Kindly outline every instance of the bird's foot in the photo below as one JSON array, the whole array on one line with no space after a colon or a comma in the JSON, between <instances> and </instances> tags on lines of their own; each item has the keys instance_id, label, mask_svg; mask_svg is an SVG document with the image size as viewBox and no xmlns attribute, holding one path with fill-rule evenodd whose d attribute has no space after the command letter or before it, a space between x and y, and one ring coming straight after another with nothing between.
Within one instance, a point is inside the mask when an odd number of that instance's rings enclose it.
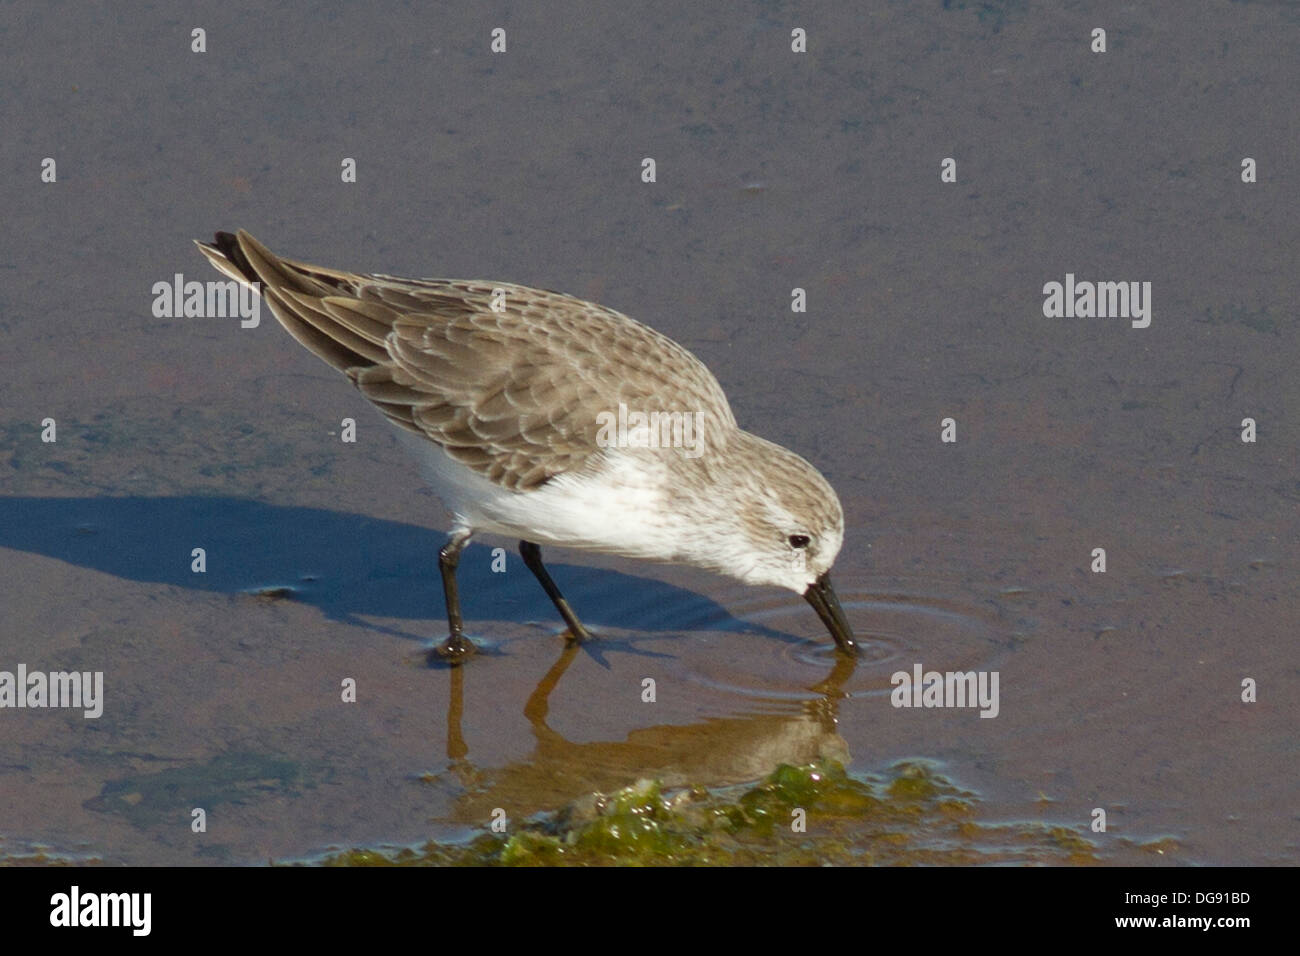
<instances>
[{"instance_id":1,"label":"bird's foot","mask_svg":"<svg viewBox=\"0 0 1300 956\"><path fill-rule=\"evenodd\" d=\"M439 663L455 665L463 663L477 651L475 645L461 634L453 634L442 643L429 652L430 663Z\"/></svg>"},{"instance_id":2,"label":"bird's foot","mask_svg":"<svg viewBox=\"0 0 1300 956\"><path fill-rule=\"evenodd\" d=\"M580 624L568 626L564 633L566 646L577 646L595 640L586 628Z\"/></svg>"}]
</instances>

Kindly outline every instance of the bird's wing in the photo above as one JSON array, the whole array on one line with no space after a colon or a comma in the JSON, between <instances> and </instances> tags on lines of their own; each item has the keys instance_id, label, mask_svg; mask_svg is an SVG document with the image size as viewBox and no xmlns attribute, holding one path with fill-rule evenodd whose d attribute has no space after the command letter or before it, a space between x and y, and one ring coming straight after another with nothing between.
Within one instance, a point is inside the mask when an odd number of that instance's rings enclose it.
<instances>
[{"instance_id":1,"label":"bird's wing","mask_svg":"<svg viewBox=\"0 0 1300 956\"><path fill-rule=\"evenodd\" d=\"M679 344L618 312L567 295L505 283L435 279L421 280L343 272L281 259L244 231L217 234L215 243L198 246L220 271L244 282L259 282L275 317L302 345L347 376L394 424L433 440L452 457L501 486L524 492L556 476L594 466L603 453L597 442L600 412L618 413L620 404L643 413L703 413L708 427L735 428L735 420L719 383L703 364Z\"/></svg>"}]
</instances>

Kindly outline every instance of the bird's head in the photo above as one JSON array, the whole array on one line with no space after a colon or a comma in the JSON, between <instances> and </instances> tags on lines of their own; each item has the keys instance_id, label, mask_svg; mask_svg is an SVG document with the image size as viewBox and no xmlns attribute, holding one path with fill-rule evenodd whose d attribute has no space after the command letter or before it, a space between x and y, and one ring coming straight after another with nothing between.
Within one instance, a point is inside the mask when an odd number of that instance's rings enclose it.
<instances>
[{"instance_id":1,"label":"bird's head","mask_svg":"<svg viewBox=\"0 0 1300 956\"><path fill-rule=\"evenodd\" d=\"M842 650L851 651L856 647L853 635L830 582L829 572L841 548L844 531L843 513L838 497L821 473L798 454L754 436L740 431L743 453L731 448L727 457L733 476L727 487L734 496L728 503L728 520L711 549L719 559L713 568L750 584L783 587L801 594L812 605Z\"/></svg>"}]
</instances>

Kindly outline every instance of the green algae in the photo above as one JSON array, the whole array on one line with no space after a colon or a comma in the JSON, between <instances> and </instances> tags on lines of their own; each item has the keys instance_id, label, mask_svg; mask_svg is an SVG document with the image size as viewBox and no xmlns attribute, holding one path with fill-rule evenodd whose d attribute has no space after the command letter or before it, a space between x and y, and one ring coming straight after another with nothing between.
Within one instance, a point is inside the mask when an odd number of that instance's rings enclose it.
<instances>
[{"instance_id":1,"label":"green algae","mask_svg":"<svg viewBox=\"0 0 1300 956\"><path fill-rule=\"evenodd\" d=\"M986 824L977 819L978 801L924 761L903 761L880 775L855 776L833 761L799 766L782 765L756 785L709 790L698 786L667 793L658 782L645 780L609 794L588 794L557 811L508 825L508 833L484 833L463 843L431 841L418 849L352 849L315 861L328 866L469 865L473 866L670 865L738 866L753 865L934 865L1042 863L1099 864L1099 850L1081 828L1036 823Z\"/></svg>"},{"instance_id":2,"label":"green algae","mask_svg":"<svg viewBox=\"0 0 1300 956\"><path fill-rule=\"evenodd\" d=\"M95 857L83 859L54 855L40 851L36 853L12 855L0 855L0 867L81 867L102 865L103 861Z\"/></svg>"},{"instance_id":3,"label":"green algae","mask_svg":"<svg viewBox=\"0 0 1300 956\"><path fill-rule=\"evenodd\" d=\"M62 853L44 845L28 843L10 844L5 837L0 836L0 868L21 867L77 867L102 866L104 861L98 856Z\"/></svg>"}]
</instances>

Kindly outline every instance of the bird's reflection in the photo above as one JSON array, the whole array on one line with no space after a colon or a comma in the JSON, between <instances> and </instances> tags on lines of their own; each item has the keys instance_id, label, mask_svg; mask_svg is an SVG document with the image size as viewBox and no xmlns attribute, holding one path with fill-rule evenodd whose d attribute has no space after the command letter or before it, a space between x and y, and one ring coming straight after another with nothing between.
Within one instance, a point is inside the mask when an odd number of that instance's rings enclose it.
<instances>
[{"instance_id":1,"label":"bird's reflection","mask_svg":"<svg viewBox=\"0 0 1300 956\"><path fill-rule=\"evenodd\" d=\"M447 757L454 765L468 756L468 747L461 728L463 715L464 667L448 668L450 682L449 695L449 707L447 721Z\"/></svg>"},{"instance_id":2,"label":"bird's reflection","mask_svg":"<svg viewBox=\"0 0 1300 956\"><path fill-rule=\"evenodd\" d=\"M705 719L693 724L652 726L630 731L625 740L573 743L547 724L551 697L581 648L575 645L566 647L529 696L523 708L537 744L527 760L481 771L472 764L461 725L464 708L464 668L449 668L447 771L437 777L454 779L461 790L451 816L465 823L484 823L495 808L504 808L513 819L545 809L555 809L587 793L611 791L649 777L668 787L695 785L718 787L761 779L781 764L806 764L823 758L848 763L848 745L837 729L839 703L846 695L844 688L856 669L857 660L838 653L826 678L808 688L818 696L803 701L785 701L791 712Z\"/></svg>"}]
</instances>

